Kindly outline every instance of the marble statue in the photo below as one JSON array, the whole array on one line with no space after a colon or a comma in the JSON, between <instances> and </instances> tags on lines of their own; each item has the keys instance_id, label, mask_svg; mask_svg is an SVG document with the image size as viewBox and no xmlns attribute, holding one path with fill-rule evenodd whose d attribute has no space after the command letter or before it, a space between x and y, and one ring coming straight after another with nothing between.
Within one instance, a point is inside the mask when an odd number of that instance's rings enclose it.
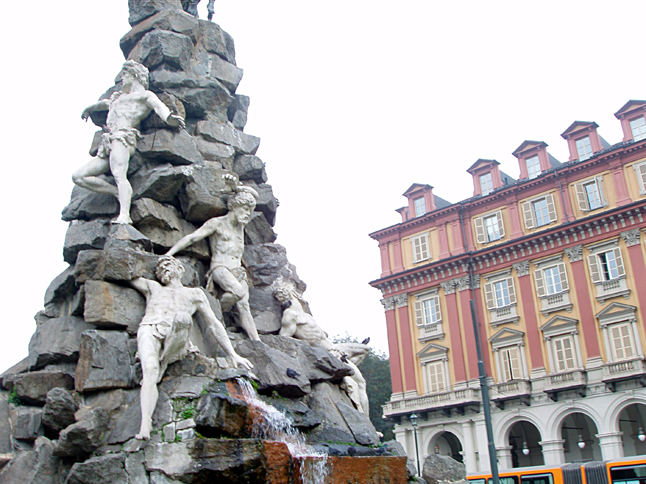
<instances>
[{"instance_id":1,"label":"marble statue","mask_svg":"<svg viewBox=\"0 0 646 484\"><path fill-rule=\"evenodd\" d=\"M156 275L160 282L143 278L134 279L129 283L146 297L146 309L137 333L137 354L141 363L143 376L141 384L141 424L137 439L149 439L152 426L152 415L156 405L158 396L157 384L163 376L168 365L183 358L187 353L198 350L192 344L189 337L194 314L198 313L206 323L206 331L211 332L215 339L236 366L241 368L252 369L252 364L235 352L222 323L216 318L202 289L184 287L180 281L184 269L181 263L172 257L164 256L157 262Z\"/></svg>"},{"instance_id":2,"label":"marble statue","mask_svg":"<svg viewBox=\"0 0 646 484\"><path fill-rule=\"evenodd\" d=\"M183 10L197 18L198 14L197 6L201 0L182 0L182 6ZM208 20L211 21L214 13L214 0L209 0L207 7L208 16Z\"/></svg>"},{"instance_id":3,"label":"marble statue","mask_svg":"<svg viewBox=\"0 0 646 484\"><path fill-rule=\"evenodd\" d=\"M129 160L135 151L138 139L141 135L136 126L153 111L170 126L184 128L185 124L183 117L171 113L169 108L152 92L148 90L148 68L130 59L124 63L118 78L121 82L119 91L115 92L109 99L104 99L86 108L82 114L82 119L87 120L91 113L97 111L108 111L106 124L97 155L72 175L74 183L82 187L96 192L114 195L119 200L120 212L114 223L131 223L130 212L132 188L127 178ZM117 187L98 176L108 172L112 174Z\"/></svg>"},{"instance_id":4,"label":"marble statue","mask_svg":"<svg viewBox=\"0 0 646 484\"><path fill-rule=\"evenodd\" d=\"M214 294L217 285L224 292L219 299L225 307L235 305L238 312L240 325L251 340L260 340L251 312L249 304L249 289L246 271L242 265L242 256L244 249L244 228L249 221L258 197L256 190L240 183L235 175L224 174L223 178L227 184L235 193L227 201L228 211L226 215L211 218L195 231L183 237L166 254L171 256L203 239L208 238L211 254L210 268L207 274L207 290Z\"/></svg>"},{"instance_id":5,"label":"marble statue","mask_svg":"<svg viewBox=\"0 0 646 484\"><path fill-rule=\"evenodd\" d=\"M369 415L369 407L366 389L366 382L358 366L371 350L365 343L332 343L325 332L316 322L312 316L304 310L296 292L289 283L277 281L273 293L275 298L280 302L283 311L279 335L290 337L306 341L312 345L323 347L339 358L354 370L354 374L343 378L342 386L358 410L366 415Z\"/></svg>"}]
</instances>

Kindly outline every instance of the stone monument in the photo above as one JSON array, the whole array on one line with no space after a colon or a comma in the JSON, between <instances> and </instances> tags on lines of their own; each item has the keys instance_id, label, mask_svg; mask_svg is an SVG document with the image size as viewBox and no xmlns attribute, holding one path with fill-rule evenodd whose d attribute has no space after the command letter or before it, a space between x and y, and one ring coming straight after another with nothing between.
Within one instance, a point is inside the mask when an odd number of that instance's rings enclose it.
<instances>
[{"instance_id":1,"label":"stone monument","mask_svg":"<svg viewBox=\"0 0 646 484\"><path fill-rule=\"evenodd\" d=\"M332 345L303 305L293 303L296 330L292 329L273 293L277 281L287 282L301 294L305 288L272 229L278 204L267 181L264 162L255 155L260 139L244 132L250 98L236 92L243 72L236 66L233 39L215 23L185 13L181 0L129 0L131 30L119 41L127 63L113 87L83 113L99 127L89 151L94 160L74 175L75 187L61 217L69 223L62 254L69 267L51 281L38 314L28 357L0 375L0 484L18 482L43 484L112 482L146 484L208 482L285 483L309 482L304 464L322 464L328 472L327 482L406 482L405 457L391 457L366 415L365 391L356 366L366 347ZM292 454L286 443L265 440L257 429L267 425L270 408L293 426L316 452L309 456ZM363 455L361 465L352 460L351 455Z\"/></svg>"}]
</instances>

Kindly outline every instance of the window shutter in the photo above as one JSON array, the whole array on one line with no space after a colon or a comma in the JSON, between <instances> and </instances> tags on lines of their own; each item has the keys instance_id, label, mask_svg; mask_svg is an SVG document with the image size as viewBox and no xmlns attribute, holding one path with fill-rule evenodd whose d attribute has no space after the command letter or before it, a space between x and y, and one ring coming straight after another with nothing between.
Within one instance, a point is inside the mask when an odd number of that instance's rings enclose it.
<instances>
[{"instance_id":1,"label":"window shutter","mask_svg":"<svg viewBox=\"0 0 646 484\"><path fill-rule=\"evenodd\" d=\"M483 217L478 217L474 219L474 224L476 235L476 239L478 243L483 244L487 242L487 238L484 225L484 221Z\"/></svg>"},{"instance_id":2,"label":"window shutter","mask_svg":"<svg viewBox=\"0 0 646 484\"><path fill-rule=\"evenodd\" d=\"M593 254L588 256L589 265L590 269L590 275L593 283L601 282L601 277L598 256L595 254Z\"/></svg>"},{"instance_id":3,"label":"window shutter","mask_svg":"<svg viewBox=\"0 0 646 484\"><path fill-rule=\"evenodd\" d=\"M606 206L608 205L607 201L605 197L603 186L603 177L599 175L596 179L597 186L602 206Z\"/></svg>"},{"instance_id":4,"label":"window shutter","mask_svg":"<svg viewBox=\"0 0 646 484\"><path fill-rule=\"evenodd\" d=\"M517 302L515 292L514 283L512 278L508 278L507 280L507 284L509 293L510 300L510 304L514 304Z\"/></svg>"},{"instance_id":5,"label":"window shutter","mask_svg":"<svg viewBox=\"0 0 646 484\"><path fill-rule=\"evenodd\" d=\"M522 204L522 209L524 220L525 226L527 229L531 229L535 227L536 223L535 222L535 217L533 209L531 202L526 202Z\"/></svg>"},{"instance_id":6,"label":"window shutter","mask_svg":"<svg viewBox=\"0 0 646 484\"><path fill-rule=\"evenodd\" d=\"M543 274L542 270L538 269L534 271L535 282L536 284L536 290L539 297L541 297L545 295L545 286L544 281Z\"/></svg>"},{"instance_id":7,"label":"window shutter","mask_svg":"<svg viewBox=\"0 0 646 484\"><path fill-rule=\"evenodd\" d=\"M442 319L441 314L439 297L438 296L434 296L433 298L434 302L434 316L433 321L436 322L441 322Z\"/></svg>"},{"instance_id":8,"label":"window shutter","mask_svg":"<svg viewBox=\"0 0 646 484\"><path fill-rule=\"evenodd\" d=\"M616 260L617 268L618 272L618 276L621 277L625 275L625 271L621 252L620 248L616 247L618 248L613 249Z\"/></svg>"},{"instance_id":9,"label":"window shutter","mask_svg":"<svg viewBox=\"0 0 646 484\"><path fill-rule=\"evenodd\" d=\"M411 243L413 262L416 262L420 260L420 239L417 237L415 237L411 239Z\"/></svg>"},{"instance_id":10,"label":"window shutter","mask_svg":"<svg viewBox=\"0 0 646 484\"><path fill-rule=\"evenodd\" d=\"M589 205L586 192L583 183L577 183L575 186L576 191L576 195L579 209L583 211L589 211Z\"/></svg>"},{"instance_id":11,"label":"window shutter","mask_svg":"<svg viewBox=\"0 0 646 484\"><path fill-rule=\"evenodd\" d=\"M640 192L641 195L646 194L646 163L640 163L642 164L633 165L636 173Z\"/></svg>"},{"instance_id":12,"label":"window shutter","mask_svg":"<svg viewBox=\"0 0 646 484\"><path fill-rule=\"evenodd\" d=\"M555 206L554 199L552 194L547 194L545 198L547 203L548 213L550 222L554 222L557 218Z\"/></svg>"},{"instance_id":13,"label":"window shutter","mask_svg":"<svg viewBox=\"0 0 646 484\"><path fill-rule=\"evenodd\" d=\"M485 286L485 297L486 301L487 309L491 310L496 308L496 304L493 292L493 284L491 283L486 283Z\"/></svg>"},{"instance_id":14,"label":"window shutter","mask_svg":"<svg viewBox=\"0 0 646 484\"><path fill-rule=\"evenodd\" d=\"M425 322L424 319L423 305L422 301L417 300L414 303L415 321L418 326L424 325Z\"/></svg>"},{"instance_id":15,"label":"window shutter","mask_svg":"<svg viewBox=\"0 0 646 484\"><path fill-rule=\"evenodd\" d=\"M563 263L558 264L560 279L561 277L561 283L563 291L567 291L568 289L568 283L566 271L565 266Z\"/></svg>"},{"instance_id":16,"label":"window shutter","mask_svg":"<svg viewBox=\"0 0 646 484\"><path fill-rule=\"evenodd\" d=\"M521 359L521 355L518 346L510 350L511 358L511 367L512 379L518 379L523 377L522 367L520 357Z\"/></svg>"},{"instance_id":17,"label":"window shutter","mask_svg":"<svg viewBox=\"0 0 646 484\"><path fill-rule=\"evenodd\" d=\"M499 211L496 213L500 237L500 238L504 238L505 235L504 230L504 225L503 220L502 213L503 212Z\"/></svg>"}]
</instances>

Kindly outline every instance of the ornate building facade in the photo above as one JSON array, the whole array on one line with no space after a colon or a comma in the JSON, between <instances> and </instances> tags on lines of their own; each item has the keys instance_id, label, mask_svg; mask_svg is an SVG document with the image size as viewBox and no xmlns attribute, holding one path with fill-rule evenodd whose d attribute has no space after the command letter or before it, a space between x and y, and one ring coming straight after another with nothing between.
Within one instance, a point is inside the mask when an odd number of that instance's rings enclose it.
<instances>
[{"instance_id":1,"label":"ornate building facade","mask_svg":"<svg viewBox=\"0 0 646 484\"><path fill-rule=\"evenodd\" d=\"M433 194L431 185L413 184L404 194L409 204L399 209L402 222L370 234L379 244L382 273L371 285L382 291L388 337L393 395L384 407L384 417L395 421L395 434L412 458L415 454L414 430L418 436L420 461L432 452L450 455L466 464L468 474L489 471L486 429L482 410L471 306L472 301L492 400L492 423L500 468L561 463L646 454L646 241L646 101L632 101L616 112L625 138L612 146L599 136L596 123L575 121L562 134L571 152L568 162L560 163L548 153L545 142L526 140L513 153L518 160L520 175L516 181L500 170L498 161L480 159L467 170L473 179L474 197L452 204ZM409 419L412 413L418 417L415 431Z\"/></svg>"}]
</instances>

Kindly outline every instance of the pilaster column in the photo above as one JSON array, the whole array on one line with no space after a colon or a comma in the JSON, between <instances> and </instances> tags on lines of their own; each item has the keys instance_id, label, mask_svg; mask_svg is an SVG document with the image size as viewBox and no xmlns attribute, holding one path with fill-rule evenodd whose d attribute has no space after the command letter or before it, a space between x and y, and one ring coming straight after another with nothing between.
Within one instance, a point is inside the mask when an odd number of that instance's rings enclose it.
<instances>
[{"instance_id":1,"label":"pilaster column","mask_svg":"<svg viewBox=\"0 0 646 484\"><path fill-rule=\"evenodd\" d=\"M379 244L381 263L382 270L381 277L384 277L392 274L390 263L389 244L388 242L384 242Z\"/></svg>"},{"instance_id":2,"label":"pilaster column","mask_svg":"<svg viewBox=\"0 0 646 484\"><path fill-rule=\"evenodd\" d=\"M517 201L513 199L513 202L508 205L511 227L511 232L510 237L513 239L520 237L523 235Z\"/></svg>"},{"instance_id":3,"label":"pilaster column","mask_svg":"<svg viewBox=\"0 0 646 484\"><path fill-rule=\"evenodd\" d=\"M404 390L406 393L411 392L417 392L417 388L415 376L415 366L416 356L414 352L413 336L411 330L411 322L409 317L408 298L407 294L395 295L395 302L401 338L401 345L403 365L404 383Z\"/></svg>"},{"instance_id":4,"label":"pilaster column","mask_svg":"<svg viewBox=\"0 0 646 484\"><path fill-rule=\"evenodd\" d=\"M520 300L523 306L523 318L526 324L527 332L527 341L530 354L530 359L532 371L545 367L541 349L541 336L538 325L536 305L536 293L532 290L531 278L529 277L530 269L530 265L528 261L524 261L511 265L516 272L518 277L520 293Z\"/></svg>"},{"instance_id":5,"label":"pilaster column","mask_svg":"<svg viewBox=\"0 0 646 484\"><path fill-rule=\"evenodd\" d=\"M452 238L453 242L453 246L451 249L451 254L456 255L461 254L465 252L465 242L462 236L462 230L461 225L458 220L454 220L456 221L451 222L451 228L453 236Z\"/></svg>"},{"instance_id":6,"label":"pilaster column","mask_svg":"<svg viewBox=\"0 0 646 484\"><path fill-rule=\"evenodd\" d=\"M473 379L478 378L478 368L477 353L474 335L470 305L472 285L468 275L454 279L455 286L459 294L462 318L463 331L467 355L471 355L471 358L462 354L462 344L460 347L462 358L467 361L468 378L466 374L464 379ZM482 348L485 353L487 348ZM482 320L479 317L479 320L482 324Z\"/></svg>"},{"instance_id":7,"label":"pilaster column","mask_svg":"<svg viewBox=\"0 0 646 484\"><path fill-rule=\"evenodd\" d=\"M623 449L622 436L623 432L608 432L610 433L598 434L595 436L598 438L602 453L602 457L604 460L620 458L624 456Z\"/></svg>"},{"instance_id":8,"label":"pilaster column","mask_svg":"<svg viewBox=\"0 0 646 484\"><path fill-rule=\"evenodd\" d=\"M499 469L508 469L512 468L511 446L504 446L502 447L497 447L496 449Z\"/></svg>"},{"instance_id":9,"label":"pilaster column","mask_svg":"<svg viewBox=\"0 0 646 484\"><path fill-rule=\"evenodd\" d=\"M484 418L484 417L475 421L475 430L478 455L478 466L479 468L477 472L485 474L491 472L491 468L490 463L488 447L488 440Z\"/></svg>"},{"instance_id":10,"label":"pilaster column","mask_svg":"<svg viewBox=\"0 0 646 484\"><path fill-rule=\"evenodd\" d=\"M466 381L465 359L462 344L460 322L456 292L456 279L447 281L440 283L444 293L447 310L448 332L451 344L452 361L455 377L455 382L462 382Z\"/></svg>"},{"instance_id":11,"label":"pilaster column","mask_svg":"<svg viewBox=\"0 0 646 484\"><path fill-rule=\"evenodd\" d=\"M468 420L462 423L462 431L464 438L463 444L464 458L467 474L474 474L478 472L476 457L474 435L474 423L472 420Z\"/></svg>"},{"instance_id":12,"label":"pilaster column","mask_svg":"<svg viewBox=\"0 0 646 484\"><path fill-rule=\"evenodd\" d=\"M646 317L644 317L644 311L646 311L646 287L640 283L646 280L646 267L641 246L641 234L640 229L634 229L628 231L622 232L621 235L626 244L629 256L632 275L634 279L637 296L641 310L642 322L646 328Z\"/></svg>"},{"instance_id":13,"label":"pilaster column","mask_svg":"<svg viewBox=\"0 0 646 484\"><path fill-rule=\"evenodd\" d=\"M392 388L392 392L395 397L403 394L403 379L400 349L395 310L395 306L396 296L391 296L380 300L384 307L386 319L388 345L390 358L390 371Z\"/></svg>"},{"instance_id":14,"label":"pilaster column","mask_svg":"<svg viewBox=\"0 0 646 484\"><path fill-rule=\"evenodd\" d=\"M623 164L619 163L611 169L615 188L616 198L616 202L617 206L622 206L627 204L631 202L625 177Z\"/></svg>"},{"instance_id":15,"label":"pilaster column","mask_svg":"<svg viewBox=\"0 0 646 484\"><path fill-rule=\"evenodd\" d=\"M564 250L569 259L574 281L574 285L570 285L570 296L571 300L576 299L580 315L581 323L588 359L596 358L600 358L600 349L596 329L596 323L590 299L590 295L594 293L594 288L590 286L588 277L586 274L583 259L583 249L582 245L578 245L569 247Z\"/></svg>"},{"instance_id":16,"label":"pilaster column","mask_svg":"<svg viewBox=\"0 0 646 484\"><path fill-rule=\"evenodd\" d=\"M399 239L392 242L393 262L392 272L396 273L400 272L404 270L401 243Z\"/></svg>"},{"instance_id":17,"label":"pilaster column","mask_svg":"<svg viewBox=\"0 0 646 484\"><path fill-rule=\"evenodd\" d=\"M538 445L541 445L545 464L547 466L556 466L561 464L565 462L565 459L563 447L563 440L554 440L550 441L540 441Z\"/></svg>"},{"instance_id":18,"label":"pilaster column","mask_svg":"<svg viewBox=\"0 0 646 484\"><path fill-rule=\"evenodd\" d=\"M448 238L445 225L439 225L438 230L439 243L440 249L439 258L442 259L450 257Z\"/></svg>"}]
</instances>

